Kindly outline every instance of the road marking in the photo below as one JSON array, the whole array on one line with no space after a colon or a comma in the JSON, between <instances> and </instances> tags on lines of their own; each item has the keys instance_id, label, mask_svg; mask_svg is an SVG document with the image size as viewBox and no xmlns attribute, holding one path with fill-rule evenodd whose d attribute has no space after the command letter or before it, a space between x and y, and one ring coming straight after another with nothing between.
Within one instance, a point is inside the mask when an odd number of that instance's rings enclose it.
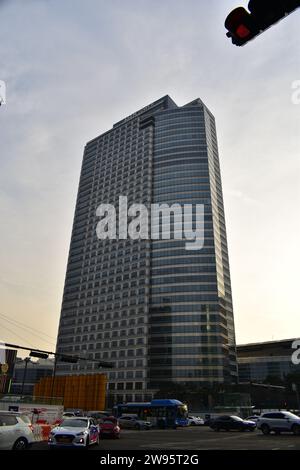
<instances>
[{"instance_id":1,"label":"road marking","mask_svg":"<svg viewBox=\"0 0 300 470\"><path fill-rule=\"evenodd\" d=\"M275 450L280 450L280 448L274 448L270 450L277 451Z\"/></svg>"}]
</instances>

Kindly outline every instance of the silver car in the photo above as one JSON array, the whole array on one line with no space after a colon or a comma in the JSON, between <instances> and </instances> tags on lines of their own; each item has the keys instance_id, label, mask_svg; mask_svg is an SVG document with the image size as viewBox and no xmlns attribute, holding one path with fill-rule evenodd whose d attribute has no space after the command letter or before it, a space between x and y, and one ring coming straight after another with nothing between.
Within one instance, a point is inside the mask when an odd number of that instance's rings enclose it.
<instances>
[{"instance_id":1,"label":"silver car","mask_svg":"<svg viewBox=\"0 0 300 470\"><path fill-rule=\"evenodd\" d=\"M100 434L99 429L96 423L92 418L84 417L71 417L63 420L60 425L54 428L49 435L48 444L50 449L62 447L82 447L87 448L91 445L99 445Z\"/></svg>"},{"instance_id":2,"label":"silver car","mask_svg":"<svg viewBox=\"0 0 300 470\"><path fill-rule=\"evenodd\" d=\"M119 426L124 429L134 429L139 430L144 429L148 430L152 427L151 423L147 421L139 419L137 416L129 415L124 415L119 418Z\"/></svg>"},{"instance_id":3,"label":"silver car","mask_svg":"<svg viewBox=\"0 0 300 470\"><path fill-rule=\"evenodd\" d=\"M6 411L0 411L0 450L25 450L35 441L34 437L32 425L30 420L28 416L21 413Z\"/></svg>"},{"instance_id":4,"label":"silver car","mask_svg":"<svg viewBox=\"0 0 300 470\"><path fill-rule=\"evenodd\" d=\"M188 416L188 426L203 426L204 424L204 420L200 417L192 416Z\"/></svg>"},{"instance_id":5,"label":"silver car","mask_svg":"<svg viewBox=\"0 0 300 470\"><path fill-rule=\"evenodd\" d=\"M276 434L280 434L282 432L291 432L296 435L300 435L300 418L292 413L284 411L273 412L265 413L260 416L257 421L257 428L259 429L266 435L270 434L272 431Z\"/></svg>"}]
</instances>

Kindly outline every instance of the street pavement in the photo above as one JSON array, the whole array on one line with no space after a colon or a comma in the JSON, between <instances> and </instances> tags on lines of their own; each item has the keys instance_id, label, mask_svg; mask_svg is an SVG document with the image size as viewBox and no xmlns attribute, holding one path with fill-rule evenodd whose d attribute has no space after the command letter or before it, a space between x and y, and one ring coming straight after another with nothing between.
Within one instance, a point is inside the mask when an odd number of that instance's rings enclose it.
<instances>
[{"instance_id":1,"label":"street pavement","mask_svg":"<svg viewBox=\"0 0 300 470\"><path fill-rule=\"evenodd\" d=\"M150 450L154 451L159 450L164 450L168 451L177 450L280 450L300 450L300 436L296 436L289 434L274 435L264 436L260 431L250 432L225 432L227 431L215 432L207 427L190 427L164 430L144 430L140 431L132 430L123 430L121 433L121 438L116 440L110 439L102 439L99 446L91 446L89 451L130 450ZM46 442L34 444L31 450L47 450L48 447Z\"/></svg>"}]
</instances>

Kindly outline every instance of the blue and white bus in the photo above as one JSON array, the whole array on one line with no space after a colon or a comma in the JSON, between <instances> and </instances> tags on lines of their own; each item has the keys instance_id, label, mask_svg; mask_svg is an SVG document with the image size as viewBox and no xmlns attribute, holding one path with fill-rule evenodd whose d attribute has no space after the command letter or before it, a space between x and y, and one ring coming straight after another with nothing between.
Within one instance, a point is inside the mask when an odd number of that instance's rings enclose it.
<instances>
[{"instance_id":1,"label":"blue and white bus","mask_svg":"<svg viewBox=\"0 0 300 470\"><path fill-rule=\"evenodd\" d=\"M136 415L141 419L149 421L155 426L162 428L169 428L167 427L175 428L178 426L188 426L188 410L187 405L175 399L155 399L150 402L142 403L127 403L115 405L113 408L113 412L114 416L119 417L123 415Z\"/></svg>"}]
</instances>

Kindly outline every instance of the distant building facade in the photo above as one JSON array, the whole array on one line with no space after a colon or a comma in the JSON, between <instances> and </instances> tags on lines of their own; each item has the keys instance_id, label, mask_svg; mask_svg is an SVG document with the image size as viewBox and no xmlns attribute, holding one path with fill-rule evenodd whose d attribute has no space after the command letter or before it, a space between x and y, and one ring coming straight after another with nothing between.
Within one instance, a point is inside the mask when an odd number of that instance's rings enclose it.
<instances>
[{"instance_id":1,"label":"distant building facade","mask_svg":"<svg viewBox=\"0 0 300 470\"><path fill-rule=\"evenodd\" d=\"M295 339L289 339L285 340L246 344L237 346L237 354L239 374L239 382L255 382L262 383L271 378L277 378L283 380L289 374L295 372L300 373L300 365L297 365L292 362L292 356L295 351L292 347Z\"/></svg>"},{"instance_id":2,"label":"distant building facade","mask_svg":"<svg viewBox=\"0 0 300 470\"><path fill-rule=\"evenodd\" d=\"M33 393L35 384L39 382L40 379L44 377L51 376L53 372L54 364L54 359L40 359L34 362L30 360L25 359L25 360L18 358L15 364L14 372L11 386L10 393L18 395L20 394L27 395L32 395ZM24 386L22 385L24 380Z\"/></svg>"}]
</instances>

